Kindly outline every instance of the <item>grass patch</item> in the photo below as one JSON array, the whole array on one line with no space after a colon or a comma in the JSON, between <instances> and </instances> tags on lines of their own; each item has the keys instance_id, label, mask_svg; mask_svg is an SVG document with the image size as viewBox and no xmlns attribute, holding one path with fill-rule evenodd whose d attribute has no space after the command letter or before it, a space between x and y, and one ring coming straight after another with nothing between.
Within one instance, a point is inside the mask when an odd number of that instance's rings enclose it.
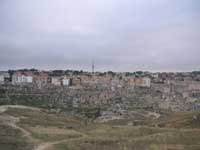
<instances>
[{"instance_id":1,"label":"grass patch","mask_svg":"<svg viewBox=\"0 0 200 150\"><path fill-rule=\"evenodd\" d=\"M32 136L37 139L39 139L43 141L57 141L67 139L65 140L69 139L76 138L80 137L80 135L60 135L56 134L58 135L48 134L41 134L33 133Z\"/></svg>"},{"instance_id":2,"label":"grass patch","mask_svg":"<svg viewBox=\"0 0 200 150\"><path fill-rule=\"evenodd\" d=\"M68 140L82 137L82 134L78 132L73 130L63 129L54 129L50 128L42 129L35 128L37 129L30 129L32 133L32 136L37 139L39 139L43 141L53 141L66 140L64 139Z\"/></svg>"},{"instance_id":3,"label":"grass patch","mask_svg":"<svg viewBox=\"0 0 200 150\"><path fill-rule=\"evenodd\" d=\"M11 127L4 125L0 125L0 149L3 150L29 150L33 148L33 145L27 141L27 140L22 134L19 130L11 128Z\"/></svg>"},{"instance_id":4,"label":"grass patch","mask_svg":"<svg viewBox=\"0 0 200 150\"><path fill-rule=\"evenodd\" d=\"M54 149L59 150L75 150L71 147L70 147L65 143L59 143L61 144L56 144L54 147Z\"/></svg>"},{"instance_id":5,"label":"grass patch","mask_svg":"<svg viewBox=\"0 0 200 150\"><path fill-rule=\"evenodd\" d=\"M48 112L42 111L38 111L27 109L20 109L14 108L10 108L5 112L3 113L16 117L21 117L20 120L19 125L24 126L35 126L52 127L69 128L80 128L82 124L81 123L80 121L73 119L67 118L63 116L54 114L49 114Z\"/></svg>"},{"instance_id":6,"label":"grass patch","mask_svg":"<svg viewBox=\"0 0 200 150\"><path fill-rule=\"evenodd\" d=\"M200 148L200 131L188 130L182 130L178 131L177 129L171 130L165 129L167 130L162 131L162 129L156 129L148 128L145 129L143 128L136 130L130 128L125 130L123 129L113 130L110 132L106 132L108 131L107 129L96 132L83 139L76 141L69 142L57 144L55 148L57 150L61 147L60 150L64 150L65 146L69 149L78 150L86 150L91 149L100 150L104 149L105 150L196 150ZM135 133L131 133L127 135L128 130L131 132L137 132Z\"/></svg>"},{"instance_id":7,"label":"grass patch","mask_svg":"<svg viewBox=\"0 0 200 150\"><path fill-rule=\"evenodd\" d=\"M37 96L30 94L22 95L24 94L19 95L21 94L14 94L12 95L8 95L9 99L8 103L6 104L17 105L15 104L19 105L23 105L36 107L47 108L49 103L49 102L48 98L44 95Z\"/></svg>"},{"instance_id":8,"label":"grass patch","mask_svg":"<svg viewBox=\"0 0 200 150\"><path fill-rule=\"evenodd\" d=\"M92 122L86 126L82 125L81 121L77 120L74 118L67 118L59 114L50 113L44 110L40 111L36 110L24 109L10 108L3 114L5 114L21 118L18 124L22 127L31 132L33 137L42 141L48 142L52 142L61 140L66 139L66 141L55 145L54 148L56 150L89 150L87 149L96 150L195 150L200 149L200 129L192 127L193 121L196 115L196 121L198 121L198 113L176 113L172 116L166 117L159 120L152 120L149 124L134 126L127 126L126 123L133 120L116 120L112 122L108 123L94 123ZM14 149L18 150L22 147L25 148L21 150L31 149L30 144L26 141L18 130L11 129L8 127L0 127L0 131L3 131L0 134L0 149L4 149L9 150ZM163 124L163 127L153 127L147 126L152 123L155 124ZM94 109L88 110L84 108L83 111L87 111L92 112L96 110ZM119 125L119 123L124 121L124 124ZM199 122L195 122L197 126ZM141 119L140 121L146 122ZM1 136L4 135L5 137Z\"/></svg>"}]
</instances>

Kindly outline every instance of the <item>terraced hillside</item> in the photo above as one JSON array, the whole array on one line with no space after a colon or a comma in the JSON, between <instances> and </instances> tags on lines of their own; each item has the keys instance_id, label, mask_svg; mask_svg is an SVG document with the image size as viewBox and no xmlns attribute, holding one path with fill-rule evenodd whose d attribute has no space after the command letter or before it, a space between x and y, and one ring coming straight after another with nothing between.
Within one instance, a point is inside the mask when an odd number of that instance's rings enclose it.
<instances>
[{"instance_id":1,"label":"terraced hillside","mask_svg":"<svg viewBox=\"0 0 200 150\"><path fill-rule=\"evenodd\" d=\"M93 122L87 123L83 120L76 118L70 118L61 114L51 113L44 109L14 105L16 106L0 106L0 149L5 150L58 150L111 150L200 150L200 136L199 113L176 113L150 121L143 124L131 124L129 120L117 120L105 123L97 123Z\"/></svg>"}]
</instances>

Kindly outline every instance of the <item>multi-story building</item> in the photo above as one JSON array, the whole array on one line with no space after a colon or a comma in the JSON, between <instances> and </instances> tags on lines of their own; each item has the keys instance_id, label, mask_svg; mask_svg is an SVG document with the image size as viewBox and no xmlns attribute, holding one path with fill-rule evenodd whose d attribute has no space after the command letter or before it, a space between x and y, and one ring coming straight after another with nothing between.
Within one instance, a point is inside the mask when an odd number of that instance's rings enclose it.
<instances>
[{"instance_id":1,"label":"multi-story building","mask_svg":"<svg viewBox=\"0 0 200 150\"><path fill-rule=\"evenodd\" d=\"M58 76L54 77L51 77L51 84L55 85L56 86L61 86L61 77L56 77Z\"/></svg>"},{"instance_id":2,"label":"multi-story building","mask_svg":"<svg viewBox=\"0 0 200 150\"><path fill-rule=\"evenodd\" d=\"M71 78L65 77L63 77L61 81L63 86L70 86L72 81L71 82Z\"/></svg>"},{"instance_id":3,"label":"multi-story building","mask_svg":"<svg viewBox=\"0 0 200 150\"><path fill-rule=\"evenodd\" d=\"M0 72L0 84L4 84L7 80L8 79L10 78L10 74L9 76L8 72Z\"/></svg>"},{"instance_id":4,"label":"multi-story building","mask_svg":"<svg viewBox=\"0 0 200 150\"><path fill-rule=\"evenodd\" d=\"M27 74L23 74L18 72L12 75L12 84L16 84L27 83L32 83L33 81L33 76Z\"/></svg>"}]
</instances>

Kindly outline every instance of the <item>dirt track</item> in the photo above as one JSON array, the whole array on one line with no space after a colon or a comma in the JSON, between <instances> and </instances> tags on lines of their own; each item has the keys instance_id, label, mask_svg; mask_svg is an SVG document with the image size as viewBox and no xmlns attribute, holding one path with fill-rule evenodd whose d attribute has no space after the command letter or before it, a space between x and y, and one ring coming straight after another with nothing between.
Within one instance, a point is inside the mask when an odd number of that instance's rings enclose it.
<instances>
[{"instance_id":1,"label":"dirt track","mask_svg":"<svg viewBox=\"0 0 200 150\"><path fill-rule=\"evenodd\" d=\"M15 129L16 129L20 130L23 134L30 142L34 143L38 143L40 141L36 139L31 136L31 133L23 128L22 128L16 124L20 121L20 118L11 116L9 115L1 115L1 113L5 112L8 108L12 108L27 109L35 110L39 110L41 109L30 107L18 105L6 105L4 106L0 106L0 123L11 127Z\"/></svg>"},{"instance_id":2,"label":"dirt track","mask_svg":"<svg viewBox=\"0 0 200 150\"><path fill-rule=\"evenodd\" d=\"M3 105L5 106L0 106L0 123L6 125L7 125L15 129L16 129L20 130L23 134L30 142L35 144L34 150L50 150L55 144L59 144L60 143L69 141L78 140L82 138L83 138L83 136L81 137L70 139L66 139L57 141L49 142L41 142L41 141L36 139L32 137L32 133L21 127L16 124L20 121L20 118L11 116L9 115L4 115L6 114L1 115L1 113L5 112L8 108L14 108L23 109L27 109L39 111L41 110L38 108L31 107L18 105ZM52 130L53 129L49 130L52 131ZM64 133L64 131L61 132ZM48 131L47 128L46 130ZM59 130L61 130L60 128Z\"/></svg>"},{"instance_id":3,"label":"dirt track","mask_svg":"<svg viewBox=\"0 0 200 150\"><path fill-rule=\"evenodd\" d=\"M13 108L26 109L35 110L40 111L40 109L38 108L26 106L18 105L2 105L4 106L0 106L0 113L6 112L5 111L9 108Z\"/></svg>"}]
</instances>

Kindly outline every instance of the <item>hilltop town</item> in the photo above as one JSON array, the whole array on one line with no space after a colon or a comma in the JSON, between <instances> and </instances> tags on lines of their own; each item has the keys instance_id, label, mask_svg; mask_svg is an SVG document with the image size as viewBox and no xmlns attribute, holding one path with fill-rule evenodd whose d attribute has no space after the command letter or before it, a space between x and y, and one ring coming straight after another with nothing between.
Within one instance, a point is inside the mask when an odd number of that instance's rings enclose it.
<instances>
[{"instance_id":1,"label":"hilltop town","mask_svg":"<svg viewBox=\"0 0 200 150\"><path fill-rule=\"evenodd\" d=\"M19 70L7 71L9 72L4 71L0 72L0 83L3 84L23 85L27 84L31 84L36 86L39 88L43 88L41 87L50 85L59 86L66 86L70 87L71 86L78 87L95 86L93 85L100 86L107 86L114 87L116 83L119 87L131 85L141 86L146 87L150 87L150 75L149 73L137 72L133 74L127 73L118 73L110 72L112 71L102 73L100 72L93 73L80 71L67 70L67 71L60 70L46 71L39 71L34 69L28 70L29 69L25 69L23 70Z\"/></svg>"},{"instance_id":2,"label":"hilltop town","mask_svg":"<svg viewBox=\"0 0 200 150\"><path fill-rule=\"evenodd\" d=\"M0 148L10 150L16 149L17 150L65 150L69 149L80 150L94 149L99 150L103 149L108 150L155 150L159 149L190 150L195 150L200 148L199 143L200 111L200 72L164 73L155 73L138 71L134 72L118 73L109 71L104 73L98 72L90 72L67 70L40 71L35 69L25 69L21 70L12 70L0 72Z\"/></svg>"},{"instance_id":3,"label":"hilltop town","mask_svg":"<svg viewBox=\"0 0 200 150\"><path fill-rule=\"evenodd\" d=\"M84 115L94 118L100 121L104 121L119 118L132 118L136 117L135 110L144 110L155 117L163 110L170 111L195 111L200 109L200 72L161 73L155 73L138 71L134 72L116 73L111 71L102 73L100 72L93 72L95 73L81 71L65 70L41 71L34 69L25 69L21 70L12 70L0 72L0 104L11 104L34 105L41 107L46 107L57 110L69 110L73 112L72 114L84 113ZM96 113L91 115L91 111Z\"/></svg>"}]
</instances>

